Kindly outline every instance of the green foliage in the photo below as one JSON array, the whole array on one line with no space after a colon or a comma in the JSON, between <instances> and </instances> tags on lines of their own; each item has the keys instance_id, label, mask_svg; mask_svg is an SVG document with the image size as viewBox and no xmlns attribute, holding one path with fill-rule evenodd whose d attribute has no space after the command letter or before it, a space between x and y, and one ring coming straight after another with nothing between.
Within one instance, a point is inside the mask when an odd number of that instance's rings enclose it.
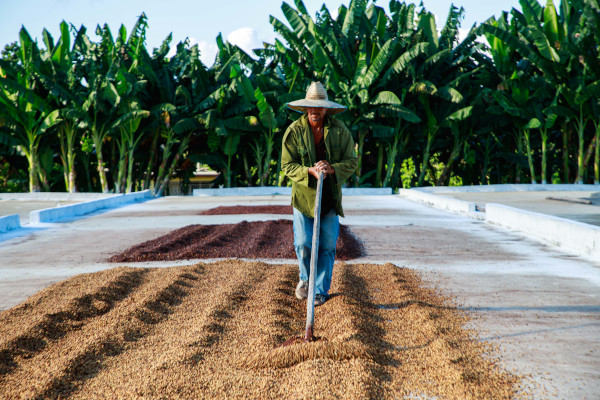
<instances>
[{"instance_id":1,"label":"green foliage","mask_svg":"<svg viewBox=\"0 0 600 400\"><path fill-rule=\"evenodd\" d=\"M411 156L411 158L404 159L401 166L401 179L403 188L409 188L413 186L414 179L417 177L415 164Z\"/></svg>"},{"instance_id":2,"label":"green foliage","mask_svg":"<svg viewBox=\"0 0 600 400\"><path fill-rule=\"evenodd\" d=\"M312 80L320 80L327 86L329 97L349 108L337 117L349 127L358 147L359 169L348 185L400 187L521 182L597 182L600 178L600 63L600 14L597 0L564 0L556 7L553 1L520 0L521 9L513 9L473 27L465 37L459 36L464 9L451 6L444 24L440 26L424 6L389 0L390 16L372 0L352 0L332 14L324 5L313 18L301 0L281 4L285 22L269 17L278 39L254 51L254 58L217 35L218 55L210 68L200 62L198 46L185 41L172 46L172 34L158 48L149 52L145 40L150 25L143 12L129 32L123 25L114 34L106 24L96 26L97 42L89 38L86 27L77 28L61 21L56 39L45 29L38 44L23 27L18 42L7 45L0 54L0 154L11 160L10 180L4 163L0 190L24 190L20 179L27 178L30 190L90 190L121 192L151 187L158 196L175 176L188 182L198 161L221 173L215 184L224 186L291 184L280 175L281 140L287 126L298 116L286 109L285 103L302 97Z\"/></svg>"}]
</instances>

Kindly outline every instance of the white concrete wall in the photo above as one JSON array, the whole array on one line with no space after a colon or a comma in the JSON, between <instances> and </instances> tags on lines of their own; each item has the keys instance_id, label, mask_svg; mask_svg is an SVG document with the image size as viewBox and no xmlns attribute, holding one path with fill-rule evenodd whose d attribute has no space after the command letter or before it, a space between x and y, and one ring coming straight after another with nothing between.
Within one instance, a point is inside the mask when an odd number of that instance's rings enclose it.
<instances>
[{"instance_id":1,"label":"white concrete wall","mask_svg":"<svg viewBox=\"0 0 600 400\"><path fill-rule=\"evenodd\" d=\"M12 215L4 216L0 217L0 232L5 232L9 230L16 229L20 227L20 220L19 215L16 214Z\"/></svg>"},{"instance_id":2,"label":"white concrete wall","mask_svg":"<svg viewBox=\"0 0 600 400\"><path fill-rule=\"evenodd\" d=\"M486 203L486 221L495 224L514 230L519 231L557 246L576 253L600 261L600 228L595 226L553 216L522 210L500 204Z\"/></svg>"},{"instance_id":3,"label":"white concrete wall","mask_svg":"<svg viewBox=\"0 0 600 400\"><path fill-rule=\"evenodd\" d=\"M440 209L450 211L475 217L479 217L476 208L476 204L473 202L469 202L448 197L428 193L424 192L420 189L399 189L399 195L404 198L424 204Z\"/></svg>"},{"instance_id":4,"label":"white concrete wall","mask_svg":"<svg viewBox=\"0 0 600 400\"><path fill-rule=\"evenodd\" d=\"M111 193L93 193L79 192L75 193L57 192L29 192L27 193L0 193L0 200L36 201L87 201L117 196L119 196Z\"/></svg>"},{"instance_id":5,"label":"white concrete wall","mask_svg":"<svg viewBox=\"0 0 600 400\"><path fill-rule=\"evenodd\" d=\"M49 222L65 218L70 218L94 212L103 209L120 206L130 203L146 200L152 197L150 190L145 191L115 195L85 202L40 210L30 212L30 224Z\"/></svg>"},{"instance_id":6,"label":"white concrete wall","mask_svg":"<svg viewBox=\"0 0 600 400\"><path fill-rule=\"evenodd\" d=\"M433 193L462 193L469 192L473 193L482 192L511 192L534 191L596 191L600 190L600 186L591 184L513 184L497 184L495 185L484 185L462 186L450 186L424 187L416 189L422 192Z\"/></svg>"}]
</instances>

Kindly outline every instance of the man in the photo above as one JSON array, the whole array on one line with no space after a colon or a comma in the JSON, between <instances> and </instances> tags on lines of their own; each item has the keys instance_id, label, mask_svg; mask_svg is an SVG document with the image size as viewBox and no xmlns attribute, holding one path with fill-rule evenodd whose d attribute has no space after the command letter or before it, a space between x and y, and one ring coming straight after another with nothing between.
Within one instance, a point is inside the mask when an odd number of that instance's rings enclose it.
<instances>
[{"instance_id":1,"label":"man","mask_svg":"<svg viewBox=\"0 0 600 400\"><path fill-rule=\"evenodd\" d=\"M282 171L292 182L292 193L294 244L299 264L299 281L295 292L297 299L307 299L312 241L316 188L319 172L323 170L324 176L321 207L318 260L315 277L315 306L322 305L328 298L339 230L339 216L343 216L341 187L343 182L356 171L358 163L354 143L350 133L343 123L332 117L344 111L346 107L328 100L327 92L320 82L313 82L308 89L305 98L287 104L288 108L304 114L289 126L283 138L282 151Z\"/></svg>"}]
</instances>

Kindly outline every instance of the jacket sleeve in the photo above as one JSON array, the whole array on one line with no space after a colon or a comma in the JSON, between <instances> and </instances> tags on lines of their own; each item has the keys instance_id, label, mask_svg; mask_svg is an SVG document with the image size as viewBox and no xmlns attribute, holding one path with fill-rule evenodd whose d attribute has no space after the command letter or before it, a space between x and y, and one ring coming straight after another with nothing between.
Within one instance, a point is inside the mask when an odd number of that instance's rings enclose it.
<instances>
[{"instance_id":1,"label":"jacket sleeve","mask_svg":"<svg viewBox=\"0 0 600 400\"><path fill-rule=\"evenodd\" d=\"M290 125L284 135L282 144L281 167L283 173L294 182L308 187L311 181L309 177L308 167L304 166L302 162L301 147L298 142L298 136L294 131L294 130Z\"/></svg>"},{"instance_id":2,"label":"jacket sleeve","mask_svg":"<svg viewBox=\"0 0 600 400\"><path fill-rule=\"evenodd\" d=\"M347 180L357 169L358 165L358 158L356 152L355 144L349 131L345 126L341 130L340 135L342 135L342 139L340 142L342 145L341 157L340 161L332 164L332 166L335 170L335 174L332 174L337 184Z\"/></svg>"}]
</instances>

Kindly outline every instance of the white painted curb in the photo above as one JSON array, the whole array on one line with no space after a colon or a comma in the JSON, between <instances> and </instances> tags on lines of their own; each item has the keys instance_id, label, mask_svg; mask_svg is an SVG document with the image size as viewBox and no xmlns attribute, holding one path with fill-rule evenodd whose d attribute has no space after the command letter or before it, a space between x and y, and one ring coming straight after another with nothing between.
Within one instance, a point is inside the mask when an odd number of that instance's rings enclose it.
<instances>
[{"instance_id":1,"label":"white painted curb","mask_svg":"<svg viewBox=\"0 0 600 400\"><path fill-rule=\"evenodd\" d=\"M404 198L428 205L437 208L471 216L477 211L475 202L469 202L443 196L426 193L418 189L399 189L399 195Z\"/></svg>"},{"instance_id":2,"label":"white painted curb","mask_svg":"<svg viewBox=\"0 0 600 400\"><path fill-rule=\"evenodd\" d=\"M265 186L267 187L247 187L225 188L195 189L193 191L193 196L258 196L281 195L291 195L292 191L292 187ZM373 195L392 195L392 188L342 188L342 194L346 196Z\"/></svg>"},{"instance_id":3,"label":"white painted curb","mask_svg":"<svg viewBox=\"0 0 600 400\"><path fill-rule=\"evenodd\" d=\"M18 214L16 214L12 215L4 216L0 217L0 232L5 232L9 230L16 229L20 228L20 219Z\"/></svg>"},{"instance_id":4,"label":"white painted curb","mask_svg":"<svg viewBox=\"0 0 600 400\"><path fill-rule=\"evenodd\" d=\"M486 221L495 224L524 233L570 251L600 261L600 228L595 226L558 217L522 210L500 204L486 203Z\"/></svg>"},{"instance_id":5,"label":"white painted curb","mask_svg":"<svg viewBox=\"0 0 600 400\"><path fill-rule=\"evenodd\" d=\"M49 222L65 218L69 218L79 216L97 211L103 209L120 206L139 201L144 201L152 197L150 190L146 190L138 192L114 195L113 196L65 206L32 211L30 213L30 224Z\"/></svg>"},{"instance_id":6,"label":"white painted curb","mask_svg":"<svg viewBox=\"0 0 600 400\"><path fill-rule=\"evenodd\" d=\"M600 186L591 184L495 184L493 185L452 186L441 186L423 187L416 189L410 189L428 193L475 193L498 192L517 192L540 191L596 191L600 190Z\"/></svg>"},{"instance_id":7,"label":"white painted curb","mask_svg":"<svg viewBox=\"0 0 600 400\"><path fill-rule=\"evenodd\" d=\"M116 194L106 193L96 193L78 192L74 193L58 192L28 192L26 193L0 193L0 200L32 201L65 201L80 202L100 199L105 198L114 197Z\"/></svg>"}]
</instances>

